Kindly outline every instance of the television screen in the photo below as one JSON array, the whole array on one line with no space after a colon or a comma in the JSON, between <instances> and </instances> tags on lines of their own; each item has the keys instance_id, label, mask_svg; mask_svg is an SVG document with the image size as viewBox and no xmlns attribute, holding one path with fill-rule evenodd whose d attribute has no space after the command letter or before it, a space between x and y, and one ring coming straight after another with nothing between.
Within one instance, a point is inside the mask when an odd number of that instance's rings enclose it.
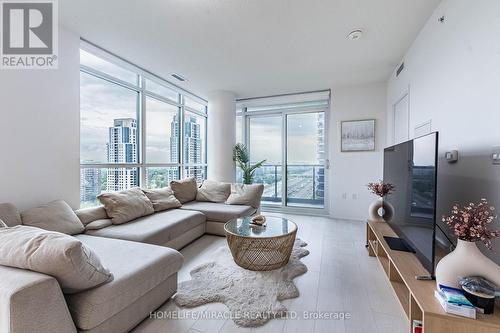
<instances>
[{"instance_id":1,"label":"television screen","mask_svg":"<svg viewBox=\"0 0 500 333\"><path fill-rule=\"evenodd\" d=\"M434 269L434 245L436 210L437 149L438 141L438 133L433 133L384 149L384 182L393 184L395 187L394 192L384 198L385 203L391 205L394 211L392 219L387 221L398 236L404 240L414 251L424 267L432 276Z\"/></svg>"}]
</instances>

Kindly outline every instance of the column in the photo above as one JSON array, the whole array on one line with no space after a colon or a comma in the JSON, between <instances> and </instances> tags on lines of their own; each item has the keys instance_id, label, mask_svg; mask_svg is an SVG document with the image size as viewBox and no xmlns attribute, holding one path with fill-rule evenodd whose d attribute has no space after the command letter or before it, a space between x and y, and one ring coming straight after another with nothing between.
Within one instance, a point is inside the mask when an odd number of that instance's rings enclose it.
<instances>
[{"instance_id":1,"label":"column","mask_svg":"<svg viewBox=\"0 0 500 333\"><path fill-rule=\"evenodd\" d=\"M207 156L208 172L207 179L212 180L228 182L235 182L235 166L232 157L232 152L236 139L236 130L235 126L236 114L236 105L235 94L231 92L218 90L220 91L214 91L208 94L207 148Z\"/></svg>"}]
</instances>

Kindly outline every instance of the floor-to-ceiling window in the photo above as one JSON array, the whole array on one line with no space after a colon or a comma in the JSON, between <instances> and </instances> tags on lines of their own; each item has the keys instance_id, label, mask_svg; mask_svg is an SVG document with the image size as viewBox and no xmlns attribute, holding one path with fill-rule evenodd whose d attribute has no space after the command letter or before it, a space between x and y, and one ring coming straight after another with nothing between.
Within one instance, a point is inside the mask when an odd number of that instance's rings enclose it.
<instances>
[{"instance_id":1,"label":"floor-to-ceiling window","mask_svg":"<svg viewBox=\"0 0 500 333\"><path fill-rule=\"evenodd\" d=\"M324 209L326 188L327 184L325 180L325 167L328 163L327 159L326 134L326 114L329 109L329 91L309 96L303 94L299 97L292 96L280 98L280 104L272 104L277 98L270 98L268 104L260 98L257 102L251 99L240 101L236 119L237 133L237 142L244 142L248 146L252 164L265 159L264 165L255 172L254 183L264 183L264 192L262 202L263 206L278 207L313 208ZM297 102L298 97L309 100ZM237 171L237 177L241 177L241 172ZM290 102L285 101L290 98Z\"/></svg>"},{"instance_id":2,"label":"floor-to-ceiling window","mask_svg":"<svg viewBox=\"0 0 500 333\"><path fill-rule=\"evenodd\" d=\"M80 110L81 114L80 147L81 164L80 181L80 198L82 207L97 205L97 197L101 192L122 190L136 186L155 188L166 187L171 180L190 176L195 177L200 183L206 176L206 130L207 114L206 101L159 78L86 43L82 42L80 54Z\"/></svg>"},{"instance_id":3,"label":"floor-to-ceiling window","mask_svg":"<svg viewBox=\"0 0 500 333\"><path fill-rule=\"evenodd\" d=\"M280 205L282 200L282 186L283 182L282 171L283 148L282 135L283 126L281 115L269 115L261 116L248 116L248 132L249 136L248 143L250 151L251 162L252 164L259 161L265 160L264 166L255 171L254 182L264 184L263 200L268 204L276 204Z\"/></svg>"}]
</instances>

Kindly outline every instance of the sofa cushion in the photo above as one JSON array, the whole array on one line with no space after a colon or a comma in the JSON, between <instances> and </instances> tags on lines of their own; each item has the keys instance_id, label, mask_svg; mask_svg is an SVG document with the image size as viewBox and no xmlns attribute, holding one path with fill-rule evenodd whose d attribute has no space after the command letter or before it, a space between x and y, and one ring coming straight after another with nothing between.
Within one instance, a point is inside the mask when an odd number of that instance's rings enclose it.
<instances>
[{"instance_id":1,"label":"sofa cushion","mask_svg":"<svg viewBox=\"0 0 500 333\"><path fill-rule=\"evenodd\" d=\"M110 271L103 267L99 258L90 248L81 243L78 239L61 233L48 231L39 228L26 226L16 226L9 228L0 228L0 265L26 269L53 276L59 283L64 293L73 293L88 289L112 280L113 276Z\"/></svg>"},{"instance_id":2,"label":"sofa cushion","mask_svg":"<svg viewBox=\"0 0 500 333\"><path fill-rule=\"evenodd\" d=\"M231 205L246 205L251 206L257 209L260 207L260 203L264 188L263 184L254 184L250 185L244 184L231 184L231 193L227 200L226 199L226 204Z\"/></svg>"},{"instance_id":3,"label":"sofa cushion","mask_svg":"<svg viewBox=\"0 0 500 333\"><path fill-rule=\"evenodd\" d=\"M44 205L26 210L21 213L22 222L24 225L36 227L47 230L59 232L70 235L78 234L84 232L84 226L80 220L68 204L62 200L57 200Z\"/></svg>"},{"instance_id":4,"label":"sofa cushion","mask_svg":"<svg viewBox=\"0 0 500 333\"><path fill-rule=\"evenodd\" d=\"M218 181L205 180L202 184L202 186L198 189L196 197L196 201L211 202L225 202L230 194L231 192L231 184L229 183L218 182Z\"/></svg>"},{"instance_id":5,"label":"sofa cushion","mask_svg":"<svg viewBox=\"0 0 500 333\"><path fill-rule=\"evenodd\" d=\"M197 211L203 213L206 217L208 221L226 222L234 218L251 215L256 211L253 207L244 205L227 205L223 203L201 202L194 201L184 204L180 209L186 210Z\"/></svg>"},{"instance_id":6,"label":"sofa cushion","mask_svg":"<svg viewBox=\"0 0 500 333\"><path fill-rule=\"evenodd\" d=\"M129 223L120 225L113 225L103 229L97 230L87 230L85 234L96 236L111 238L121 239L152 244L158 245L162 245L201 224L205 223L206 219L204 215L198 212L179 210L181 209L173 209L137 219Z\"/></svg>"},{"instance_id":7,"label":"sofa cushion","mask_svg":"<svg viewBox=\"0 0 500 333\"><path fill-rule=\"evenodd\" d=\"M102 229L108 227L112 225L112 223L111 219L100 219L91 222L85 225L85 230L97 230Z\"/></svg>"},{"instance_id":8,"label":"sofa cushion","mask_svg":"<svg viewBox=\"0 0 500 333\"><path fill-rule=\"evenodd\" d=\"M152 203L155 212L158 212L174 208L178 208L182 205L180 201L176 198L173 191L168 187L164 188L156 189L141 189Z\"/></svg>"},{"instance_id":9,"label":"sofa cushion","mask_svg":"<svg viewBox=\"0 0 500 333\"><path fill-rule=\"evenodd\" d=\"M85 225L94 221L102 219L107 219L109 218L104 207L105 206L96 206L98 207L93 207L80 209L76 210L75 213L83 224Z\"/></svg>"},{"instance_id":10,"label":"sofa cushion","mask_svg":"<svg viewBox=\"0 0 500 333\"><path fill-rule=\"evenodd\" d=\"M9 203L0 203L0 219L2 219L7 226L13 226L22 224L21 216L20 216L19 212L15 206L13 204Z\"/></svg>"},{"instance_id":11,"label":"sofa cushion","mask_svg":"<svg viewBox=\"0 0 500 333\"><path fill-rule=\"evenodd\" d=\"M174 180L170 182L170 186L173 191L176 198L182 203L192 201L196 199L197 191L198 186L194 177L190 177L192 178L188 178L181 180Z\"/></svg>"},{"instance_id":12,"label":"sofa cushion","mask_svg":"<svg viewBox=\"0 0 500 333\"><path fill-rule=\"evenodd\" d=\"M104 285L76 294L66 295L67 303L76 325L81 330L90 330L107 320L132 304L141 297L176 273L182 267L183 257L179 252L170 248L114 239L108 239L86 235L77 235L77 239L93 249L114 274L114 280Z\"/></svg>"},{"instance_id":13,"label":"sofa cushion","mask_svg":"<svg viewBox=\"0 0 500 333\"><path fill-rule=\"evenodd\" d=\"M145 195L140 188L131 188L131 189L115 192L103 193L97 197L104 207L108 216L111 218L113 224L120 224L128 222L141 217L149 215L154 213L153 205L149 199Z\"/></svg>"}]
</instances>

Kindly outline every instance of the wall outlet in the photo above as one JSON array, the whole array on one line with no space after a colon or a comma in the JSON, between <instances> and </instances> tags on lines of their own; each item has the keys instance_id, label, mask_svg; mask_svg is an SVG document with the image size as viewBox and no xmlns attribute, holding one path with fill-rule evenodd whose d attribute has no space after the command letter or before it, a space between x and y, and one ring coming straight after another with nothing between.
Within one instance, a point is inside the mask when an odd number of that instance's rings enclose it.
<instances>
[{"instance_id":1,"label":"wall outlet","mask_svg":"<svg viewBox=\"0 0 500 333\"><path fill-rule=\"evenodd\" d=\"M357 200L358 198L358 197L357 193L353 193L352 196L352 200Z\"/></svg>"},{"instance_id":2,"label":"wall outlet","mask_svg":"<svg viewBox=\"0 0 500 333\"><path fill-rule=\"evenodd\" d=\"M500 147L493 147L491 156L492 164L496 165L500 165Z\"/></svg>"}]
</instances>

